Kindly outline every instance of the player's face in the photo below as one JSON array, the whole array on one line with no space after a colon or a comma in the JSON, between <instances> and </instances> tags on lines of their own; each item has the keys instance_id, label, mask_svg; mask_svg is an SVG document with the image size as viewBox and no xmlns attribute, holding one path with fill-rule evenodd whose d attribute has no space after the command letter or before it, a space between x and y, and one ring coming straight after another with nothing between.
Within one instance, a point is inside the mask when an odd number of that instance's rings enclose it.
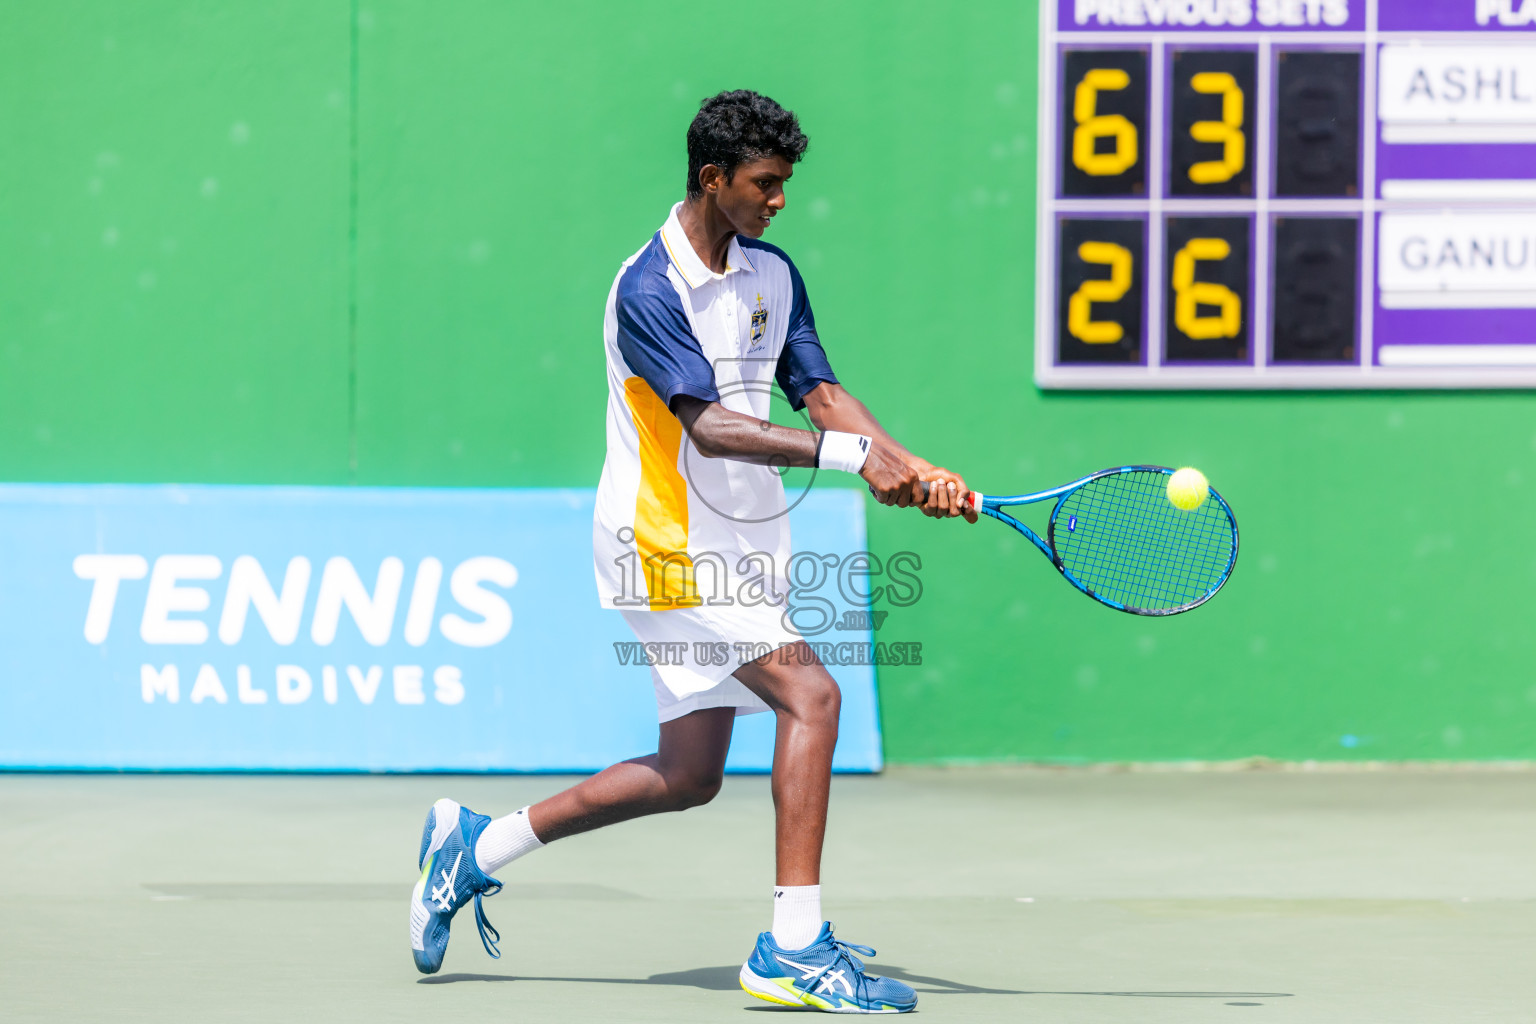
<instances>
[{"instance_id":1,"label":"player's face","mask_svg":"<svg viewBox=\"0 0 1536 1024\"><path fill-rule=\"evenodd\" d=\"M793 174L792 165L781 156L769 156L738 165L729 180L720 179L716 193L717 207L737 233L754 239L762 236L771 218L785 207L784 184Z\"/></svg>"}]
</instances>

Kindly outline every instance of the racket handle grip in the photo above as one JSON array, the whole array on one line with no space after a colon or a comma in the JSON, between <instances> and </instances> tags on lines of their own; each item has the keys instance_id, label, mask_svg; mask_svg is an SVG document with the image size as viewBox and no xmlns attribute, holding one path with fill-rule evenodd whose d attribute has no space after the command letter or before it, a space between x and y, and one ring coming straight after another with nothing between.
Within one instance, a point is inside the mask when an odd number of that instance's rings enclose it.
<instances>
[{"instance_id":1,"label":"racket handle grip","mask_svg":"<svg viewBox=\"0 0 1536 1024\"><path fill-rule=\"evenodd\" d=\"M984 497L979 492L972 491L968 493L967 503L974 509L980 510ZM930 493L930 485L928 481L920 481L921 495L921 504L926 504ZM871 487L869 489L872 495L876 494L875 488Z\"/></svg>"},{"instance_id":2,"label":"racket handle grip","mask_svg":"<svg viewBox=\"0 0 1536 1024\"><path fill-rule=\"evenodd\" d=\"M970 491L967 497L967 504L974 509L980 509L983 496L976 492ZM928 481L920 481L922 498L922 503L926 503L928 499L930 491L930 486Z\"/></svg>"},{"instance_id":3,"label":"racket handle grip","mask_svg":"<svg viewBox=\"0 0 1536 1024\"><path fill-rule=\"evenodd\" d=\"M966 503L972 508L978 508L982 507L982 496L972 491L966 495ZM918 481L923 489L923 504L928 504L928 481Z\"/></svg>"}]
</instances>

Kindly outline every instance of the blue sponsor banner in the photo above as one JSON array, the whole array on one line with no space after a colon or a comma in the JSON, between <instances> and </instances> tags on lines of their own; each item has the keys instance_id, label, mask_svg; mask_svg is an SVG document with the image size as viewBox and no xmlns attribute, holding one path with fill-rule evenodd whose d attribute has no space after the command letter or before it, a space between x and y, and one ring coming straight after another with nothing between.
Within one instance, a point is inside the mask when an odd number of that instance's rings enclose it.
<instances>
[{"instance_id":1,"label":"blue sponsor banner","mask_svg":"<svg viewBox=\"0 0 1536 1024\"><path fill-rule=\"evenodd\" d=\"M591 565L592 491L546 489L488 490L102 485L5 485L0 497L0 767L198 770L534 771L593 770L655 749L657 729L650 668L619 613L599 606ZM791 514L795 551L837 555L801 575L796 623L831 623L810 639L838 644L844 664L828 665L844 692L836 769L867 772L882 766L874 671L858 651L873 650L863 603L840 586L835 564L866 548L862 494L845 490L815 490ZM728 768L759 772L772 766L773 715L739 717Z\"/></svg>"}]
</instances>

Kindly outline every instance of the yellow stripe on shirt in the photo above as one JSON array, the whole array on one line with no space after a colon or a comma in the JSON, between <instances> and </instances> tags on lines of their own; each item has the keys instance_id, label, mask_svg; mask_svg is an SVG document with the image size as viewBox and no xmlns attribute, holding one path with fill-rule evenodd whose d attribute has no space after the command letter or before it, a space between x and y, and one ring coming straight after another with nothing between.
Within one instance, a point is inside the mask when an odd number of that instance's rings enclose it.
<instances>
[{"instance_id":1,"label":"yellow stripe on shirt","mask_svg":"<svg viewBox=\"0 0 1536 1024\"><path fill-rule=\"evenodd\" d=\"M654 610L700 605L692 561L687 552L689 524L686 481L677 468L683 433L681 424L644 379L636 376L625 379L625 397L638 433L641 474L636 500L634 527L636 549L643 564L650 607Z\"/></svg>"}]
</instances>

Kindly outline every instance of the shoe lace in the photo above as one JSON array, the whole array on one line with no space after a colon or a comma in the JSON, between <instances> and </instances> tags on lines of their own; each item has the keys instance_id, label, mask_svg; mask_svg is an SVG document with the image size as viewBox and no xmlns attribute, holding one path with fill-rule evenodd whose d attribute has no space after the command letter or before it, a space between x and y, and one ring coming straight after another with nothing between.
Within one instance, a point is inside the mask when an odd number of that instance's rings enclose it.
<instances>
[{"instance_id":1,"label":"shoe lace","mask_svg":"<svg viewBox=\"0 0 1536 1024\"><path fill-rule=\"evenodd\" d=\"M832 936L832 942L839 955L847 960L857 973L863 974L866 966L854 953L869 957L877 956L876 950L871 947L864 945L844 942Z\"/></svg>"},{"instance_id":2,"label":"shoe lace","mask_svg":"<svg viewBox=\"0 0 1536 1024\"><path fill-rule=\"evenodd\" d=\"M489 956L496 960L500 957L498 945L501 937L499 933L489 921L483 909L482 896L492 896L502 891L502 883L491 879L491 884L475 894L474 899L476 923L485 950Z\"/></svg>"}]
</instances>

